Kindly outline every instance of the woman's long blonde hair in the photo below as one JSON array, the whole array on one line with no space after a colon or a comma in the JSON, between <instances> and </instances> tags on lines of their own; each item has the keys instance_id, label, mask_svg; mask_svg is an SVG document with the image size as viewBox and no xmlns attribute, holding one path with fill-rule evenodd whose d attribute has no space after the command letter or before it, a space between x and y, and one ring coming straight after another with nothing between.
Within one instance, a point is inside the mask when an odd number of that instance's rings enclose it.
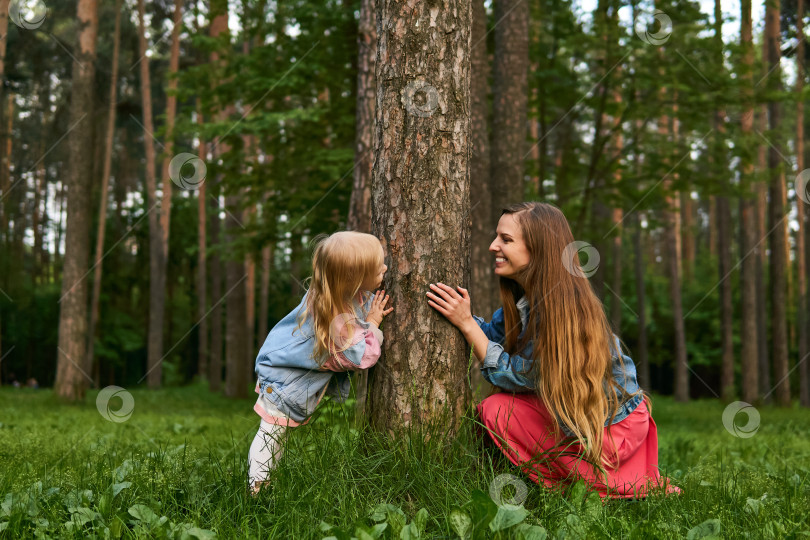
<instances>
[{"instance_id":1,"label":"woman's long blonde hair","mask_svg":"<svg viewBox=\"0 0 810 540\"><path fill-rule=\"evenodd\" d=\"M531 341L533 348L531 375L539 398L556 419L572 431L585 449L585 459L596 466L606 465L609 461L602 458L603 432L606 419L612 420L618 409L623 390L613 376L611 348L618 355L611 329L601 303L581 269L573 235L566 219L558 208L545 203L527 202L509 206L501 213L514 215L530 255L530 261L520 276L525 289L514 279L500 277L500 289L505 321L505 350L511 354L517 353ZM516 303L524 293L530 305L526 331L518 344L521 322Z\"/></svg>"},{"instance_id":2,"label":"woman's long blonde hair","mask_svg":"<svg viewBox=\"0 0 810 540\"><path fill-rule=\"evenodd\" d=\"M355 328L353 323L356 313L352 305L353 299L357 296L364 281L377 276L383 263L383 250L379 239L369 234L351 231L342 231L327 235L319 235L312 241L315 245L312 263L312 271L306 304L298 319L299 329L307 317L311 315L315 340L313 356L319 364L326 360L328 354L334 354L348 348ZM344 331L348 334L349 340L337 340L342 342L341 347L335 344L336 321L340 322L337 332L342 335ZM368 299L364 295L361 305Z\"/></svg>"}]
</instances>

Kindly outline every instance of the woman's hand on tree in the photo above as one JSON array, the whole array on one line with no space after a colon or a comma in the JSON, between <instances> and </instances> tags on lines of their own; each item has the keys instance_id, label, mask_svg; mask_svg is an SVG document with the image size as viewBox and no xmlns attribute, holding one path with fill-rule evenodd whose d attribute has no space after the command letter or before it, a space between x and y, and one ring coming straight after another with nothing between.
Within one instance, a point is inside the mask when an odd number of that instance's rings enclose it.
<instances>
[{"instance_id":1,"label":"woman's hand on tree","mask_svg":"<svg viewBox=\"0 0 810 540\"><path fill-rule=\"evenodd\" d=\"M464 327L474 321L471 314L471 306L469 293L466 289L456 286L456 290L449 286L442 283L430 284L431 292L427 292L428 301L429 305L434 308L440 313L448 319L448 321L458 328L463 330Z\"/></svg>"},{"instance_id":2,"label":"woman's hand on tree","mask_svg":"<svg viewBox=\"0 0 810 540\"><path fill-rule=\"evenodd\" d=\"M393 306L387 309L385 307L389 300L389 295L385 295L385 290L375 292L368 314L366 318L367 322L376 326L379 327L384 317L393 311Z\"/></svg>"}]
</instances>

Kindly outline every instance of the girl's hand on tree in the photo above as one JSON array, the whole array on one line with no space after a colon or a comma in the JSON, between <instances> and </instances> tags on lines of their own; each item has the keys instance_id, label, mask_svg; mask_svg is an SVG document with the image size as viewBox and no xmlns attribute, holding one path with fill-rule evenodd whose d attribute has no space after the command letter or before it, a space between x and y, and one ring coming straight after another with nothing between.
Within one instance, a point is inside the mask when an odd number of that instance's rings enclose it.
<instances>
[{"instance_id":1,"label":"girl's hand on tree","mask_svg":"<svg viewBox=\"0 0 810 540\"><path fill-rule=\"evenodd\" d=\"M393 311L393 306L387 309L385 307L389 300L389 295L385 295L385 290L375 292L369 312L366 318L368 323L372 324L379 327L384 317Z\"/></svg>"},{"instance_id":2,"label":"girl's hand on tree","mask_svg":"<svg viewBox=\"0 0 810 540\"><path fill-rule=\"evenodd\" d=\"M449 322L458 328L462 329L471 322L474 322L471 313L471 306L469 293L465 288L457 287L458 292L452 288L442 283L438 283L429 285L432 291L427 293L429 305L434 308L447 318Z\"/></svg>"}]
</instances>

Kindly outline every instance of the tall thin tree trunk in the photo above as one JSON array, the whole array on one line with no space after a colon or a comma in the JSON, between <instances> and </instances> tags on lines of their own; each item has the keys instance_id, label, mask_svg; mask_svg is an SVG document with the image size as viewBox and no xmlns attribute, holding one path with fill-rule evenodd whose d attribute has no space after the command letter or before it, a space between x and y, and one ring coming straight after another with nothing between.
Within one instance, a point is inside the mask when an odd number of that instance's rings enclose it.
<instances>
[{"instance_id":1,"label":"tall thin tree trunk","mask_svg":"<svg viewBox=\"0 0 810 540\"><path fill-rule=\"evenodd\" d=\"M797 363L799 374L799 399L801 406L810 407L810 349L810 317L808 313L810 309L810 300L807 289L807 270L808 266L807 247L807 229L805 200L797 193L796 199L798 228L796 239L796 245L798 304L796 325L798 334L798 356ZM804 41L805 37L803 20L804 14L804 0L798 0L797 11L797 37L798 41L796 57L797 80L796 84L797 104L796 114L797 118L796 138L797 171L800 175L805 169L804 142L804 102L801 97L803 90L806 73L804 65L805 46ZM805 197L810 192L810 188L806 189Z\"/></svg>"},{"instance_id":2,"label":"tall thin tree trunk","mask_svg":"<svg viewBox=\"0 0 810 540\"><path fill-rule=\"evenodd\" d=\"M198 213L198 229L197 292L197 310L199 323L198 330L198 375L203 379L208 379L209 351L208 318L207 279L207 225L208 221L206 209L207 203L207 193L206 182L201 182L197 191ZM207 159L207 145L200 135L198 156L204 163ZM197 102L197 122L199 126L204 125L201 102L198 97Z\"/></svg>"},{"instance_id":3,"label":"tall thin tree trunk","mask_svg":"<svg viewBox=\"0 0 810 540\"><path fill-rule=\"evenodd\" d=\"M465 287L469 280L470 217L469 189L470 123L470 38L472 22L471 1L442 2L435 6L424 3L407 5L395 0L378 0L379 57L388 60L377 64L378 85L376 118L377 136L372 192L372 229L387 245L388 272L384 289L390 294L395 308L387 321L383 356L371 375L368 407L372 424L386 431L445 420L450 434L456 431L469 402L470 393L466 383L467 363L466 344L462 334L429 306L424 296L430 283L438 281Z\"/></svg>"},{"instance_id":4,"label":"tall thin tree trunk","mask_svg":"<svg viewBox=\"0 0 810 540\"><path fill-rule=\"evenodd\" d=\"M223 265L219 255L216 251L211 257L211 293L213 306L210 313L211 325L211 343L209 369L209 388L213 391L220 391L222 384L223 339L222 306ZM215 245L222 242L222 227L220 212L221 174L213 179L211 199L211 243ZM220 34L228 32L227 17L227 2L223 0L211 0L209 7L210 24L209 35L213 38L217 38ZM225 147L218 138L212 150L212 159L216 160L225 151ZM221 60L218 51L213 51L210 57L211 63L216 64ZM222 111L216 117L221 120Z\"/></svg>"},{"instance_id":5,"label":"tall thin tree trunk","mask_svg":"<svg viewBox=\"0 0 810 540\"><path fill-rule=\"evenodd\" d=\"M716 198L717 239L720 292L721 330L721 395L725 401L731 401L735 395L733 332L733 320L732 283L730 277L732 271L731 256L731 216L729 198L722 192ZM727 160L725 149L726 130L725 125L725 110L721 107L716 107L714 111L713 123L716 133L716 138L711 146L710 160L713 173L723 186L731 182L723 177L727 175L725 164ZM722 32L722 12L720 0L714 0L714 37L717 55L714 62L719 72L724 71L724 64Z\"/></svg>"},{"instance_id":6,"label":"tall thin tree trunk","mask_svg":"<svg viewBox=\"0 0 810 540\"><path fill-rule=\"evenodd\" d=\"M0 134L0 241L8 229L7 201L10 185L10 179L7 173L10 156L6 155L5 148L4 139L12 135L4 130ZM9 8L10 0L0 0L0 80L5 80L5 61L6 57L9 15ZM0 84L0 126L5 126L3 115L3 109L5 89L3 84ZM0 347L0 355L2 350Z\"/></svg>"},{"instance_id":7,"label":"tall thin tree trunk","mask_svg":"<svg viewBox=\"0 0 810 540\"><path fill-rule=\"evenodd\" d=\"M357 103L356 125L354 183L350 203L348 222L349 229L364 232L371 232L371 185L374 147L373 143L376 96L376 81L375 77L377 42L375 0L361 0L360 5L360 13L357 42L358 48ZM362 406L358 397L358 410Z\"/></svg>"},{"instance_id":8,"label":"tall thin tree trunk","mask_svg":"<svg viewBox=\"0 0 810 540\"><path fill-rule=\"evenodd\" d=\"M788 340L786 302L787 276L786 265L788 248L786 240L785 185L783 165L781 161L781 136L779 132L781 124L781 102L775 99L768 104L769 128L771 136L771 146L768 157L768 166L770 170L770 193L769 222L771 231L770 238L770 261L772 336L774 375L776 382L776 397L779 405L787 407L790 403L790 388L788 376ZM769 90L782 91L780 61L780 0L771 0L766 7L766 34L768 67L772 70L767 80Z\"/></svg>"},{"instance_id":9,"label":"tall thin tree trunk","mask_svg":"<svg viewBox=\"0 0 810 540\"><path fill-rule=\"evenodd\" d=\"M638 319L637 323L639 332L636 358L638 362L639 374L639 383L641 387L649 391L651 387L651 381L648 354L648 345L646 323L646 297L644 277L644 262L642 244L642 231L640 214L636 212L633 239L634 253L635 257L634 264L634 269L636 288Z\"/></svg>"},{"instance_id":10,"label":"tall thin tree trunk","mask_svg":"<svg viewBox=\"0 0 810 540\"><path fill-rule=\"evenodd\" d=\"M152 113L151 83L147 50L148 46L145 33L145 0L138 0L139 24L138 32L139 52L141 56L140 69L144 132L143 136L145 149L147 202L149 215L150 259L149 316L147 346L147 387L152 388L160 388L162 376L163 329L165 298L165 277L163 257L161 223L157 197L155 152L153 138L155 132Z\"/></svg>"},{"instance_id":11,"label":"tall thin tree trunk","mask_svg":"<svg viewBox=\"0 0 810 540\"><path fill-rule=\"evenodd\" d=\"M209 356L209 369L208 378L210 391L219 392L222 386L223 328L222 321L222 264L218 252L211 254L210 258L211 298L212 306L209 314L211 333ZM215 246L221 242L221 223L219 203L216 195L212 195L210 202L211 206L210 219L210 234L211 244ZM219 180L215 178L212 191L218 195ZM216 159L216 154L211 158Z\"/></svg>"},{"instance_id":12,"label":"tall thin tree trunk","mask_svg":"<svg viewBox=\"0 0 810 540\"><path fill-rule=\"evenodd\" d=\"M374 142L375 128L374 123L376 104L376 63L377 45L376 0L361 0L360 5L360 15L357 40L358 48L357 106L355 152L354 184L351 197L348 223L349 229L371 233L371 191L374 155ZM359 372L355 379L356 408L358 419L364 418L368 391L368 370Z\"/></svg>"},{"instance_id":13,"label":"tall thin tree trunk","mask_svg":"<svg viewBox=\"0 0 810 540\"><path fill-rule=\"evenodd\" d=\"M722 351L721 370L721 395L726 402L732 400L735 394L734 373L733 328L732 314L733 310L732 299L731 279L729 275L732 270L731 259L731 217L728 198L722 194L716 197L716 212L718 225L719 278L720 282L721 326L721 347Z\"/></svg>"},{"instance_id":14,"label":"tall thin tree trunk","mask_svg":"<svg viewBox=\"0 0 810 540\"><path fill-rule=\"evenodd\" d=\"M665 254L664 258L668 276L670 297L674 328L673 338L675 343L674 368L675 373L674 386L674 396L676 401L685 402L689 400L689 380L688 363L685 342L685 327L683 315L679 261L680 261L680 244L679 240L680 220L679 197L677 193L672 194L672 180L668 179L663 186L667 193L666 198L666 206L668 210L665 215L664 248ZM678 133L677 104L673 106L671 117L663 116L659 119L659 134L670 137L673 147L677 147ZM661 90L662 97L666 90Z\"/></svg>"},{"instance_id":15,"label":"tall thin tree trunk","mask_svg":"<svg viewBox=\"0 0 810 540\"><path fill-rule=\"evenodd\" d=\"M680 193L681 209L681 225L680 234L682 250L682 260L683 280L687 282L692 280L694 274L695 256L695 235L694 202L688 189Z\"/></svg>"},{"instance_id":16,"label":"tall thin tree trunk","mask_svg":"<svg viewBox=\"0 0 810 540\"><path fill-rule=\"evenodd\" d=\"M118 58L120 47L121 18L122 0L116 0L115 29L113 39L113 57L112 62L106 137L100 197L99 198L99 218L96 239L94 271L90 321L88 336L88 365L94 365L93 374L97 375L98 371L95 367L94 348L97 321L99 317L104 245L105 240L108 192L111 170L116 111L118 68ZM96 375L96 385L100 385L100 381Z\"/></svg>"},{"instance_id":17,"label":"tall thin tree trunk","mask_svg":"<svg viewBox=\"0 0 810 540\"><path fill-rule=\"evenodd\" d=\"M94 102L95 70L98 24L98 8L96 0L77 0L77 16L80 30L72 74L70 118L70 125L74 127L69 142L67 180L68 192L66 244L59 325L57 372L54 386L55 392L60 398L72 401L83 401L89 379L86 353L87 335L87 282L84 278L89 261L90 217L90 190L92 162L85 157L92 154L93 134L92 114Z\"/></svg>"},{"instance_id":18,"label":"tall thin tree trunk","mask_svg":"<svg viewBox=\"0 0 810 540\"><path fill-rule=\"evenodd\" d=\"M742 399L749 403L755 403L758 395L758 342L756 274L759 259L756 232L756 224L754 203L751 197L744 193L739 202L740 224L740 255L742 259L741 278L742 309L741 334L745 337L741 341ZM742 70L744 107L741 119L741 128L746 147L750 147L750 139L753 133L754 108L753 83L753 54L751 0L741 0L741 44L743 49ZM748 152L743 152L741 167L741 183L748 188L753 186L754 164Z\"/></svg>"},{"instance_id":19,"label":"tall thin tree trunk","mask_svg":"<svg viewBox=\"0 0 810 540\"><path fill-rule=\"evenodd\" d=\"M765 276L766 264L766 245L767 182L757 182L755 189L756 193L755 212L756 240L759 246L755 252L757 259L757 265L755 278L757 293L757 323L759 382L759 394L766 404L771 402L771 379L768 322L767 323L768 301ZM767 171L767 147L760 142L758 149L758 169L763 172ZM757 124L761 134L767 130L767 112L765 104L759 107ZM763 48L767 47L767 42L763 42Z\"/></svg>"},{"instance_id":20,"label":"tall thin tree trunk","mask_svg":"<svg viewBox=\"0 0 810 540\"><path fill-rule=\"evenodd\" d=\"M472 220L471 241L472 245L471 260L471 296L474 312L488 319L497 307L497 279L494 274L493 257L488 248L494 238L494 230L497 224L496 219L490 219L493 209L490 162L489 120L489 107L488 102L490 66L487 53L487 15L483 0L472 0L472 9L470 114L471 118L470 197Z\"/></svg>"},{"instance_id":21,"label":"tall thin tree trunk","mask_svg":"<svg viewBox=\"0 0 810 540\"><path fill-rule=\"evenodd\" d=\"M502 209L510 204L524 201L524 170L525 144L527 133L527 101L528 55L529 2L524 0L494 0L495 28L495 51L493 69L494 88L491 157L491 185L499 187L492 192L493 206L493 228L500 217Z\"/></svg>"}]
</instances>

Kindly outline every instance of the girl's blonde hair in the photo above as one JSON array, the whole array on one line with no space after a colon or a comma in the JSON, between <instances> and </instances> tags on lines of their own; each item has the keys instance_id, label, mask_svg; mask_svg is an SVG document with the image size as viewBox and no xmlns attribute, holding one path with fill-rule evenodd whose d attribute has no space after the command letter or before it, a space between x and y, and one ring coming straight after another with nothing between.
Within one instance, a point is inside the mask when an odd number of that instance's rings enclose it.
<instances>
[{"instance_id":1,"label":"girl's blonde hair","mask_svg":"<svg viewBox=\"0 0 810 540\"><path fill-rule=\"evenodd\" d=\"M612 353L619 355L610 326L601 303L581 269L577 251L566 247L573 245L574 238L567 220L558 208L545 203L527 202L509 206L501 213L513 215L517 222L530 255L530 261L520 274L526 290L513 279L500 277L500 290L504 313L506 351L515 354L533 341L532 372L538 396L555 418L571 430L585 449L584 459L597 466L606 465L611 460L602 458L603 434L606 419L613 421L625 392L612 375ZM518 344L521 323L516 302L524 293L529 304L529 314L524 335Z\"/></svg>"},{"instance_id":2,"label":"girl's blonde hair","mask_svg":"<svg viewBox=\"0 0 810 540\"><path fill-rule=\"evenodd\" d=\"M351 338L354 332L354 322L355 311L352 305L353 299L357 296L364 281L377 276L383 263L384 254L380 240L373 235L352 231L342 231L327 235L320 235L312 241L315 245L312 263L312 274L306 304L298 319L299 329L307 317L311 315L315 341L313 356L319 364L326 360L327 355L343 351L351 345ZM338 332L342 335L344 331L348 333L349 340L340 340L343 346L337 347L333 339L336 321L340 323ZM365 304L368 298L364 294L361 305ZM350 318L340 314L351 314Z\"/></svg>"}]
</instances>

